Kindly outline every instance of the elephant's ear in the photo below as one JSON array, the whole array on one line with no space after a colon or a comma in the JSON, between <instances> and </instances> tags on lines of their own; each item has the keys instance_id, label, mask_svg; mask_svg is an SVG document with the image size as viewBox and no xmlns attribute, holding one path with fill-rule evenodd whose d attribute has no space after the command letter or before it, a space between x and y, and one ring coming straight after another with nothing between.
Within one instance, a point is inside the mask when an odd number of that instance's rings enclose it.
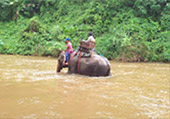
<instances>
[{"instance_id":1,"label":"elephant's ear","mask_svg":"<svg viewBox=\"0 0 170 119\"><path fill-rule=\"evenodd\" d=\"M61 51L60 56L59 54L58 60L62 59L64 55L63 51Z\"/></svg>"},{"instance_id":2,"label":"elephant's ear","mask_svg":"<svg viewBox=\"0 0 170 119\"><path fill-rule=\"evenodd\" d=\"M67 56L63 55L64 59L63 57L64 61L66 61L66 57Z\"/></svg>"},{"instance_id":3,"label":"elephant's ear","mask_svg":"<svg viewBox=\"0 0 170 119\"><path fill-rule=\"evenodd\" d=\"M59 61L61 58L61 54L58 58Z\"/></svg>"},{"instance_id":4,"label":"elephant's ear","mask_svg":"<svg viewBox=\"0 0 170 119\"><path fill-rule=\"evenodd\" d=\"M65 57L62 53L61 58L61 59L65 59Z\"/></svg>"}]
</instances>

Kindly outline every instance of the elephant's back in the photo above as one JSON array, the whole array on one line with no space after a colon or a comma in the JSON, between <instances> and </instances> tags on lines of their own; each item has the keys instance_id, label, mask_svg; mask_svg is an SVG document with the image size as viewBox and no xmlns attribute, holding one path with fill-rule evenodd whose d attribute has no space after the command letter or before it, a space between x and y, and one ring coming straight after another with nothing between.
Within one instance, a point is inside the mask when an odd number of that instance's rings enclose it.
<instances>
[{"instance_id":1,"label":"elephant's back","mask_svg":"<svg viewBox=\"0 0 170 119\"><path fill-rule=\"evenodd\" d=\"M95 53L92 57L92 60L94 60L100 64L101 65L105 65L105 66L109 65L110 67L110 64L108 60L103 56L96 54Z\"/></svg>"}]
</instances>

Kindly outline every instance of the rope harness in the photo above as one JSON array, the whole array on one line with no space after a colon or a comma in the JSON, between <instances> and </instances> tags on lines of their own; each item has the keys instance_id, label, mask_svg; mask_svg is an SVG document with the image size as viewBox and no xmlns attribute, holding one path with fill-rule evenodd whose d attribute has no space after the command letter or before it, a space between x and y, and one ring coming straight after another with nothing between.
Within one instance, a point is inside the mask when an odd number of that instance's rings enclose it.
<instances>
[{"instance_id":1,"label":"rope harness","mask_svg":"<svg viewBox=\"0 0 170 119\"><path fill-rule=\"evenodd\" d=\"M77 64L77 71L80 75L80 69L79 71L80 66L80 62L82 54L82 51L80 51L80 52ZM70 58L69 63L73 58L78 52L79 51L75 52L74 53Z\"/></svg>"},{"instance_id":2,"label":"rope harness","mask_svg":"<svg viewBox=\"0 0 170 119\"><path fill-rule=\"evenodd\" d=\"M80 66L80 63L82 51L80 51L79 60L78 58L77 67L77 71L80 75L80 68L79 70Z\"/></svg>"},{"instance_id":3,"label":"rope harness","mask_svg":"<svg viewBox=\"0 0 170 119\"><path fill-rule=\"evenodd\" d=\"M74 56L78 53L78 49L76 53L75 51L74 53L70 58L69 63L71 61Z\"/></svg>"}]
</instances>

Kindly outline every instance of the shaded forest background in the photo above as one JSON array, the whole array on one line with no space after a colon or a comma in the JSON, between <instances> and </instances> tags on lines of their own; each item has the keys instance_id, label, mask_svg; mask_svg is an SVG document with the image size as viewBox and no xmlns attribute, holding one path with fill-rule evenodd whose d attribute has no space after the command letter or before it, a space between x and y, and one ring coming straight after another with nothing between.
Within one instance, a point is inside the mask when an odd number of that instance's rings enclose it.
<instances>
[{"instance_id":1,"label":"shaded forest background","mask_svg":"<svg viewBox=\"0 0 170 119\"><path fill-rule=\"evenodd\" d=\"M64 40L67 36L71 39L74 49L78 47L81 39L87 39L88 31L93 31L97 42L97 52L100 53L110 59L114 59L126 61L153 61L170 62L170 0L0 0L0 54L38 55L36 56L53 56L57 57L60 51L66 48Z\"/></svg>"}]
</instances>

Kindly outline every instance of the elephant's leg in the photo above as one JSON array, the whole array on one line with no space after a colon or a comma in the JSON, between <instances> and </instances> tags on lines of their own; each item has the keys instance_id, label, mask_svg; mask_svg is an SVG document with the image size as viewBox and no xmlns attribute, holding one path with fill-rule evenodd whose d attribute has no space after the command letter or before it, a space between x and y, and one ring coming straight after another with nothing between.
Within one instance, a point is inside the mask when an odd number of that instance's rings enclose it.
<instances>
[{"instance_id":1,"label":"elephant's leg","mask_svg":"<svg viewBox=\"0 0 170 119\"><path fill-rule=\"evenodd\" d=\"M68 70L67 74L71 74L72 73L68 68Z\"/></svg>"},{"instance_id":2,"label":"elephant's leg","mask_svg":"<svg viewBox=\"0 0 170 119\"><path fill-rule=\"evenodd\" d=\"M69 64L68 71L68 73L77 73L77 61L78 59L74 57Z\"/></svg>"},{"instance_id":3,"label":"elephant's leg","mask_svg":"<svg viewBox=\"0 0 170 119\"><path fill-rule=\"evenodd\" d=\"M69 66L68 71L68 73L77 73L77 67L74 63L74 65Z\"/></svg>"}]
</instances>

